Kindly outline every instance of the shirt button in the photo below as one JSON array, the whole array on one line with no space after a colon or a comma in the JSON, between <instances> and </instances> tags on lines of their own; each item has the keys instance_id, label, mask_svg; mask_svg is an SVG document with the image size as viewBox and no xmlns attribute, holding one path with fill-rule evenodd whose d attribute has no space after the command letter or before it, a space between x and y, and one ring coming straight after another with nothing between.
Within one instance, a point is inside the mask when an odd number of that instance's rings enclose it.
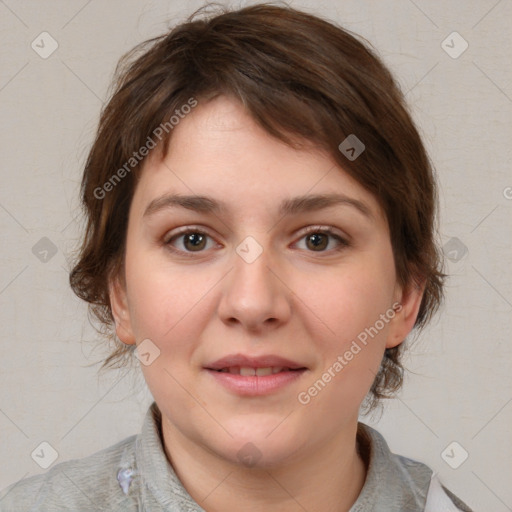
<instances>
[{"instance_id":1,"label":"shirt button","mask_svg":"<svg viewBox=\"0 0 512 512\"><path fill-rule=\"evenodd\" d=\"M117 479L124 493L124 494L128 494L129 488L132 482L134 475L134 470L131 468L124 469L120 469L117 474Z\"/></svg>"}]
</instances>

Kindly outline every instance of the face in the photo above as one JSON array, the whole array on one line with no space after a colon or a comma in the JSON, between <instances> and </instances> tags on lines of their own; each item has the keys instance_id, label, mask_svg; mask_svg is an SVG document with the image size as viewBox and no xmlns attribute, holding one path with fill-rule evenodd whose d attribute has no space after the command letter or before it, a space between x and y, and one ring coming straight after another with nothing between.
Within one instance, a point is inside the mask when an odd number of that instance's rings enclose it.
<instances>
[{"instance_id":1,"label":"face","mask_svg":"<svg viewBox=\"0 0 512 512\"><path fill-rule=\"evenodd\" d=\"M239 103L223 97L200 104L174 128L169 151L164 159L155 152L147 158L130 207L124 277L111 283L111 300L119 337L124 343L141 345L147 364L140 364L149 388L162 413L164 433L187 440L191 445L239 465L243 448L250 441L263 456L256 464L278 465L336 443L342 433L356 429L359 408L377 373L385 348L401 343L414 324L421 296L397 286L392 249L386 219L375 198L355 181L327 155L311 148L295 150L268 135L252 120ZM185 199L175 196L202 196Z\"/></svg>"}]
</instances>

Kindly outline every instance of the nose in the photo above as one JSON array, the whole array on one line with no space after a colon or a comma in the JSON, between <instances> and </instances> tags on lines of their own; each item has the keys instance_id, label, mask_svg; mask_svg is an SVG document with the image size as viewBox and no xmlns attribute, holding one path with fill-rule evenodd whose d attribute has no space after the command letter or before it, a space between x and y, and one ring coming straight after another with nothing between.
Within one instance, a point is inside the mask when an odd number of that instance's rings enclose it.
<instances>
[{"instance_id":1,"label":"nose","mask_svg":"<svg viewBox=\"0 0 512 512\"><path fill-rule=\"evenodd\" d=\"M238 325L251 332L260 332L276 328L289 320L291 312L290 298L292 294L291 290L286 286L286 280L276 264L271 258L269 250L264 249L260 255L253 261L246 259L235 252L233 256L234 268L223 281L222 297L218 307L218 313L223 322L232 327Z\"/></svg>"}]
</instances>

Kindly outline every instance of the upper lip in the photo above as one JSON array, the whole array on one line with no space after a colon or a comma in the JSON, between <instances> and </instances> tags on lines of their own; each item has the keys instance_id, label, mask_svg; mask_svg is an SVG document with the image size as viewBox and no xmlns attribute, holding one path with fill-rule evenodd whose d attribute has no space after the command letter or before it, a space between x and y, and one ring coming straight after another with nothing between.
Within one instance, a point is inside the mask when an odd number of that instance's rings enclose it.
<instances>
[{"instance_id":1,"label":"upper lip","mask_svg":"<svg viewBox=\"0 0 512 512\"><path fill-rule=\"evenodd\" d=\"M284 367L292 369L301 369L306 367L294 361L275 355L265 355L254 357L247 356L242 354L232 354L205 365L205 369L220 370L224 368L237 367L259 368L276 367Z\"/></svg>"}]
</instances>

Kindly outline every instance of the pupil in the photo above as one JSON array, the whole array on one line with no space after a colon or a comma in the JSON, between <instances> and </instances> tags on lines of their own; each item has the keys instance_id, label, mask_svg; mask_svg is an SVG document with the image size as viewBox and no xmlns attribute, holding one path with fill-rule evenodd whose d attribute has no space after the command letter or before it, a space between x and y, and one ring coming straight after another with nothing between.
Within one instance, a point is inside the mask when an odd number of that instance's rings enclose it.
<instances>
[{"instance_id":1,"label":"pupil","mask_svg":"<svg viewBox=\"0 0 512 512\"><path fill-rule=\"evenodd\" d=\"M197 249L198 248L202 248L204 245L204 236L198 233L191 233L193 234L189 234L186 238L186 241L191 243L193 248Z\"/></svg>"},{"instance_id":2,"label":"pupil","mask_svg":"<svg viewBox=\"0 0 512 512\"><path fill-rule=\"evenodd\" d=\"M326 239L327 237L323 234L313 234L309 236L309 240L314 242L313 243L313 247L317 249L319 248L324 249L326 246Z\"/></svg>"}]
</instances>

